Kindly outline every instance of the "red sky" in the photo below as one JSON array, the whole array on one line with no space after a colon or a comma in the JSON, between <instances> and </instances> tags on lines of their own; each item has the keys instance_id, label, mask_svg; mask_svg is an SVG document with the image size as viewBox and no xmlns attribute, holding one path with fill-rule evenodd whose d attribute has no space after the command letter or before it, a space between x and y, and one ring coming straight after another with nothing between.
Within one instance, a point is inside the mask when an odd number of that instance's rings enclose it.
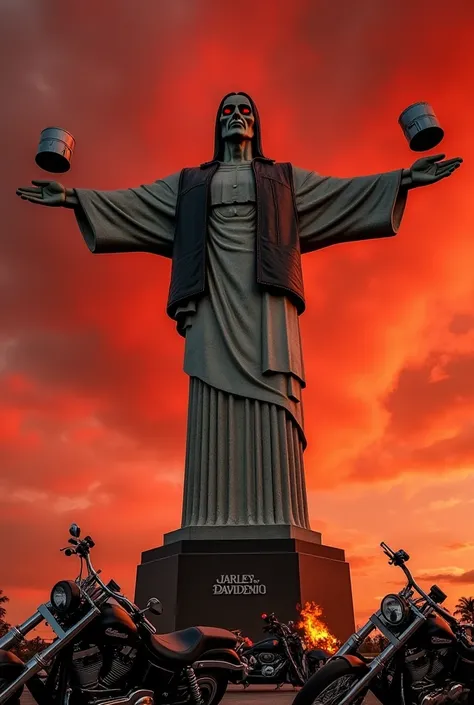
<instances>
[{"instance_id":1,"label":"red sky","mask_svg":"<svg viewBox=\"0 0 474 705\"><path fill-rule=\"evenodd\" d=\"M423 0L291 0L240 3L218 0L154 0L65 3L54 0L5 0L0 7L1 108L0 233L0 587L10 596L9 619L19 621L45 598L54 580L74 575L74 567L58 552L74 519L98 541L94 560L131 595L140 551L160 544L163 532L179 527L183 471L187 381L182 369L183 342L165 313L170 264L150 255L91 256L69 211L41 209L17 199L14 189L46 175L33 164L39 133L47 125L60 125L74 133L77 143L72 169L63 179L64 185L110 189L146 183L211 157L214 113L224 92L244 89L256 99L261 115L265 150L272 158L340 177L408 167L414 160L397 123L398 114L413 101L430 100L447 134L441 148L449 157L461 155L466 161L450 180L410 193L406 215L397 238L337 246L304 257L307 311L301 320L308 382L305 398L308 444L306 467L312 527L323 532L323 542L344 548L351 561L357 621L362 621L399 577L377 548L381 540L410 552L415 575L435 576L454 604L460 595L474 595L474 231L471 201L474 188L472 90L474 5L468 0Z\"/></svg>"}]
</instances>

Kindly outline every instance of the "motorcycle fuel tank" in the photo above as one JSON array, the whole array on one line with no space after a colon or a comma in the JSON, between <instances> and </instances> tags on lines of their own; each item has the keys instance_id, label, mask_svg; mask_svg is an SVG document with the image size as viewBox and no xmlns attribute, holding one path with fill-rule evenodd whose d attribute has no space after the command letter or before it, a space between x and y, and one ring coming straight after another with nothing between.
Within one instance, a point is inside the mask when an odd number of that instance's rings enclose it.
<instances>
[{"instance_id":1,"label":"motorcycle fuel tank","mask_svg":"<svg viewBox=\"0 0 474 705\"><path fill-rule=\"evenodd\" d=\"M129 644L134 643L138 637L138 630L136 625L126 611L121 606L111 603L107 603L101 609L101 613L93 623L88 634L90 636L94 635L93 640L96 644L99 640L110 641L118 643Z\"/></svg>"},{"instance_id":2,"label":"motorcycle fuel tank","mask_svg":"<svg viewBox=\"0 0 474 705\"><path fill-rule=\"evenodd\" d=\"M415 638L416 643L425 648L433 650L445 648L455 644L457 640L455 635L448 623L439 615L432 613L428 618L423 626L418 633Z\"/></svg>"},{"instance_id":3,"label":"motorcycle fuel tank","mask_svg":"<svg viewBox=\"0 0 474 705\"><path fill-rule=\"evenodd\" d=\"M274 651L279 648L280 643L278 639L274 638L269 638L260 641L245 649L245 654L256 654L260 652L269 652Z\"/></svg>"}]
</instances>

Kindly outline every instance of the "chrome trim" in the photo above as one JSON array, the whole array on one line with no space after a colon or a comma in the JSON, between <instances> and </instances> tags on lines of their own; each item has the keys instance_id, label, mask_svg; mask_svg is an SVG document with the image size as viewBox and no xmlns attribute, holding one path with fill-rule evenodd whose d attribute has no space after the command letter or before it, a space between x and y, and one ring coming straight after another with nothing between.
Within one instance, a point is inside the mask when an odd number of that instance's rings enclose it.
<instances>
[{"instance_id":1,"label":"chrome trim","mask_svg":"<svg viewBox=\"0 0 474 705\"><path fill-rule=\"evenodd\" d=\"M17 643L20 643L23 639L23 637L42 622L44 619L39 610L21 624L13 627L0 639L0 649L8 649ZM45 606L49 607L52 605L48 602Z\"/></svg>"},{"instance_id":2,"label":"chrome trim","mask_svg":"<svg viewBox=\"0 0 474 705\"><path fill-rule=\"evenodd\" d=\"M97 703L103 703L107 705L154 705L154 695L153 691L142 689L129 693L129 694L123 697L115 697L111 699L105 698L97 699Z\"/></svg>"},{"instance_id":3,"label":"chrome trim","mask_svg":"<svg viewBox=\"0 0 474 705\"><path fill-rule=\"evenodd\" d=\"M219 661L203 660L201 661L197 661L192 664L193 670L205 668L220 668L225 669L231 671L247 671L247 666L242 663L238 665L230 663L226 661Z\"/></svg>"},{"instance_id":4,"label":"chrome trim","mask_svg":"<svg viewBox=\"0 0 474 705\"><path fill-rule=\"evenodd\" d=\"M339 649L336 653L327 660L327 663L337 657L339 657L357 651L367 637L373 631L375 627L369 620L365 625L352 635L348 639Z\"/></svg>"},{"instance_id":5,"label":"chrome trim","mask_svg":"<svg viewBox=\"0 0 474 705\"><path fill-rule=\"evenodd\" d=\"M417 610L418 614L417 617L398 638L398 646L390 644L378 655L375 657L367 667L368 669L364 676L351 688L343 699L339 701L337 705L350 705L356 696L360 694L369 684L376 674L380 672L396 651L408 641L415 632L419 629L421 622L425 621L426 617Z\"/></svg>"},{"instance_id":6,"label":"chrome trim","mask_svg":"<svg viewBox=\"0 0 474 705\"><path fill-rule=\"evenodd\" d=\"M8 649L17 644L21 643L23 640L23 635L18 627L12 627L0 640L0 649Z\"/></svg>"},{"instance_id":7,"label":"chrome trim","mask_svg":"<svg viewBox=\"0 0 474 705\"><path fill-rule=\"evenodd\" d=\"M0 694L0 705L4 703L23 685L34 675L44 668L57 653L67 644L71 641L91 622L100 614L100 610L96 607L94 607L72 627L64 632L64 638L57 639L39 654L37 654L25 664L25 669L21 675L6 687Z\"/></svg>"},{"instance_id":8,"label":"chrome trim","mask_svg":"<svg viewBox=\"0 0 474 705\"><path fill-rule=\"evenodd\" d=\"M41 605L38 609L38 611L49 625L55 633L60 639L63 639L66 633L46 605Z\"/></svg>"},{"instance_id":9,"label":"chrome trim","mask_svg":"<svg viewBox=\"0 0 474 705\"><path fill-rule=\"evenodd\" d=\"M375 614L370 617L370 620L374 626L376 628L385 636L392 645L398 648L400 641L398 637L388 628L386 623L379 618L377 614Z\"/></svg>"}]
</instances>

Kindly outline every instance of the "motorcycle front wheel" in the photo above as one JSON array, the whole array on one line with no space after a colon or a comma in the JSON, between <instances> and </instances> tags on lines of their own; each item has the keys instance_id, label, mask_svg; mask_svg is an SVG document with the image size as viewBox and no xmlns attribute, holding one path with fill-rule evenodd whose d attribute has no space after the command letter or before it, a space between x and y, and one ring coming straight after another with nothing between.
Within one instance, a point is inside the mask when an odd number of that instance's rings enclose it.
<instances>
[{"instance_id":1,"label":"motorcycle front wheel","mask_svg":"<svg viewBox=\"0 0 474 705\"><path fill-rule=\"evenodd\" d=\"M340 658L330 662L322 667L310 678L299 692L294 700L293 705L337 705L348 692L364 674L364 670L353 666L344 659ZM354 702L352 705L362 705L368 690L366 689Z\"/></svg>"}]
</instances>

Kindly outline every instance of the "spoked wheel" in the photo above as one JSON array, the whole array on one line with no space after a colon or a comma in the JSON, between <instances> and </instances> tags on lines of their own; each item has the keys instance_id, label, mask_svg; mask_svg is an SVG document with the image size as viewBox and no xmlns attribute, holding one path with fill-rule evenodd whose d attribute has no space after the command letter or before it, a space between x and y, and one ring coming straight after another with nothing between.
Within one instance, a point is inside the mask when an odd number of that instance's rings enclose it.
<instances>
[{"instance_id":1,"label":"spoked wheel","mask_svg":"<svg viewBox=\"0 0 474 705\"><path fill-rule=\"evenodd\" d=\"M344 659L337 659L325 665L314 674L307 682L299 692L294 701L293 705L339 705L339 703L364 674L365 670L361 668L354 667ZM357 698L352 705L361 705L368 691L366 689Z\"/></svg>"},{"instance_id":2,"label":"spoked wheel","mask_svg":"<svg viewBox=\"0 0 474 705\"><path fill-rule=\"evenodd\" d=\"M313 705L337 705L355 684L358 680L357 676L349 675L338 678L334 681L319 694L313 702ZM354 703L354 705L359 705L363 702L365 695L361 695Z\"/></svg>"}]
</instances>

